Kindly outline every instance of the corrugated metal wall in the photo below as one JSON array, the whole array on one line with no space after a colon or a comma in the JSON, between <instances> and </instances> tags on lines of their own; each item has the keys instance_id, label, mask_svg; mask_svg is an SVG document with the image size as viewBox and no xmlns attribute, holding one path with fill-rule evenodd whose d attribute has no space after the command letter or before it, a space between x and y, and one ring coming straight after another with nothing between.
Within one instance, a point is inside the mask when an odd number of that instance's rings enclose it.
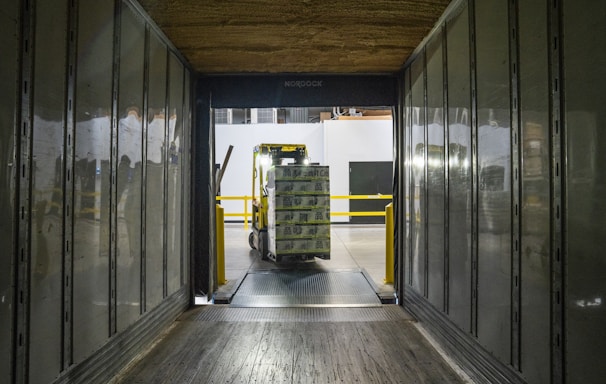
<instances>
[{"instance_id":1,"label":"corrugated metal wall","mask_svg":"<svg viewBox=\"0 0 606 384\"><path fill-rule=\"evenodd\" d=\"M606 231L600 221L606 206L599 196L606 190L603 145L606 137L598 127L606 120L603 91L606 87L605 5L593 1L460 1L408 63L403 74L402 107L403 131L397 145L405 169L398 217L406 218L406 226L401 226L400 261L404 266L401 281L408 307L433 328L445 345L461 347L452 353L476 366L470 370L480 381L546 383L597 383L603 380L600 364L606 357L596 340L606 340L604 304L606 269L603 253Z\"/></svg>"},{"instance_id":2,"label":"corrugated metal wall","mask_svg":"<svg viewBox=\"0 0 606 384\"><path fill-rule=\"evenodd\" d=\"M178 53L145 17L139 6L128 1L103 0L13 2L2 14L0 41L4 55L0 69L2 88L0 205L5 214L0 233L3 248L14 248L13 257L0 258L1 327L0 376L12 382L104 382L111 376L113 363L136 355L138 343L143 344L189 304L189 206L189 146L191 119L191 73Z\"/></svg>"}]
</instances>

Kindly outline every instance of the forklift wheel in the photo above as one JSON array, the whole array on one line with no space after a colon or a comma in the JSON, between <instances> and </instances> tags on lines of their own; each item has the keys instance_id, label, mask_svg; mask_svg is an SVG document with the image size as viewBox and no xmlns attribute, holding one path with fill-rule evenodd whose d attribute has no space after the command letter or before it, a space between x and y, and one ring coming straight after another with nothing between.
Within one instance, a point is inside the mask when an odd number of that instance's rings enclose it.
<instances>
[{"instance_id":1,"label":"forklift wheel","mask_svg":"<svg viewBox=\"0 0 606 384\"><path fill-rule=\"evenodd\" d=\"M249 244L252 249L256 249L254 242L254 234L252 231L249 235L248 242L249 240Z\"/></svg>"},{"instance_id":2,"label":"forklift wheel","mask_svg":"<svg viewBox=\"0 0 606 384\"><path fill-rule=\"evenodd\" d=\"M261 256L262 260L267 260L269 259L267 255L268 251L265 247L266 245L266 241L265 239L266 235L264 232L260 232L258 241L259 245L258 249Z\"/></svg>"}]
</instances>

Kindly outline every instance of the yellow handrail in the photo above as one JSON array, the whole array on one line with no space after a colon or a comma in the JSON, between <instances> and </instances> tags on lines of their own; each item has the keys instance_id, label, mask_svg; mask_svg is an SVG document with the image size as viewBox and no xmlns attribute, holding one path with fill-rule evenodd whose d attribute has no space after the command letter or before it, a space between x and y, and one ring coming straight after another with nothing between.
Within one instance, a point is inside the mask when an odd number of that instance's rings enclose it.
<instances>
[{"instance_id":1,"label":"yellow handrail","mask_svg":"<svg viewBox=\"0 0 606 384\"><path fill-rule=\"evenodd\" d=\"M247 230L249 229L248 219L253 215L248 212L248 203L250 199L251 201L251 196L245 196L216 196L216 200L220 201L225 200L244 200L244 212L232 213L224 213L225 217L229 216L230 217L244 217L244 229Z\"/></svg>"},{"instance_id":2,"label":"yellow handrail","mask_svg":"<svg viewBox=\"0 0 606 384\"><path fill-rule=\"evenodd\" d=\"M252 215L248 210L249 202L252 198L251 196L244 195L242 196L216 196L216 201L243 200L244 204L244 212L228 213L224 213L224 217L244 217L244 229L248 231L249 227L248 221ZM376 194L378 195L331 195L330 198L336 200L340 199L357 200L375 200L379 199L388 200L392 199L393 195ZM386 215L385 211L348 212L331 212L331 216L381 217Z\"/></svg>"},{"instance_id":3,"label":"yellow handrail","mask_svg":"<svg viewBox=\"0 0 606 384\"><path fill-rule=\"evenodd\" d=\"M331 199L341 199L360 200L364 200L385 199L392 199L392 195L389 195L378 194L374 195L330 195Z\"/></svg>"}]
</instances>

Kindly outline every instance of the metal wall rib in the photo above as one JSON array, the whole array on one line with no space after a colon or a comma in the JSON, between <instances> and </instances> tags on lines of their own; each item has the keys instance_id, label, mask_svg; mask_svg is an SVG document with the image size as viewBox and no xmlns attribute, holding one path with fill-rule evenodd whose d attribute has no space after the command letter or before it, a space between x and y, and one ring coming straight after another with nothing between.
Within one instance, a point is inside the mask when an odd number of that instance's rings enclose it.
<instances>
[{"instance_id":1,"label":"metal wall rib","mask_svg":"<svg viewBox=\"0 0 606 384\"><path fill-rule=\"evenodd\" d=\"M110 152L110 207L109 220L110 228L109 232L110 236L109 253L110 262L109 285L109 336L114 335L117 331L117 265L118 259L117 254L118 250L117 243L117 215L118 205L117 180L118 156L118 121L119 107L120 63L121 35L121 0L115 0L114 7L113 59L112 77L111 128L110 139L111 143Z\"/></svg>"},{"instance_id":2,"label":"metal wall rib","mask_svg":"<svg viewBox=\"0 0 606 384\"><path fill-rule=\"evenodd\" d=\"M143 89L142 133L142 157L145 161L142 161L141 198L141 289L141 314L147 313L147 272L146 268L147 264L147 247L146 243L147 233L147 163L148 143L149 109L149 102L150 56L150 27L146 23L145 28L144 55L144 65L143 74L144 78Z\"/></svg>"},{"instance_id":3,"label":"metal wall rib","mask_svg":"<svg viewBox=\"0 0 606 384\"><path fill-rule=\"evenodd\" d=\"M64 236L63 285L63 312L64 319L63 330L63 346L62 367L65 371L70 367L73 361L73 255L74 233L74 198L75 160L75 126L76 122L75 115L76 83L77 59L78 13L78 2L74 1L69 3L68 14L67 77L66 92L67 102L66 123L64 139L64 161L63 186L64 190L63 211Z\"/></svg>"},{"instance_id":4,"label":"metal wall rib","mask_svg":"<svg viewBox=\"0 0 606 384\"><path fill-rule=\"evenodd\" d=\"M443 80L443 111L444 141L445 145L444 152L444 219L444 270L443 274L444 278L444 301L442 309L443 313L448 313L449 307L450 285L449 287L450 275L450 239L449 235L450 231L449 208L450 182L447 181L450 180L450 150L447 150L450 135L449 130L449 120L448 81L448 61L447 48L448 44L446 24L444 22L440 31L442 38L442 50L443 70L442 74Z\"/></svg>"},{"instance_id":5,"label":"metal wall rib","mask_svg":"<svg viewBox=\"0 0 606 384\"><path fill-rule=\"evenodd\" d=\"M549 89L551 96L550 104L551 124L551 167L550 171L551 187L551 307L551 382L555 384L565 383L564 320L564 263L565 257L563 204L565 191L563 187L565 179L563 175L562 161L565 157L565 150L563 130L564 126L562 102L561 81L562 76L561 25L561 7L560 0L548 1L549 38L548 46L550 46L549 63L550 85Z\"/></svg>"},{"instance_id":6,"label":"metal wall rib","mask_svg":"<svg viewBox=\"0 0 606 384\"><path fill-rule=\"evenodd\" d=\"M520 363L521 348L520 344L521 328L520 324L521 306L520 272L521 268L520 251L521 244L520 223L520 158L521 154L520 145L519 79L518 72L519 65L518 52L518 39L517 0L510 0L509 5L509 50L510 64L511 120L511 142L512 180L512 262L511 323L511 364L516 370L521 370Z\"/></svg>"},{"instance_id":7,"label":"metal wall rib","mask_svg":"<svg viewBox=\"0 0 606 384\"><path fill-rule=\"evenodd\" d=\"M35 7L28 1L22 1L21 6L21 55L20 59L21 75L19 84L20 94L20 103L18 123L19 131L17 153L17 178L18 192L16 205L17 209L18 232L16 246L17 259L16 270L16 297L14 302L16 307L15 342L15 362L14 377L16 382L23 383L28 382L29 334L30 276L31 266L30 262L31 242L31 199L32 187L31 183L32 163L33 93L33 71L35 44Z\"/></svg>"},{"instance_id":8,"label":"metal wall rib","mask_svg":"<svg viewBox=\"0 0 606 384\"><path fill-rule=\"evenodd\" d=\"M478 181L478 127L477 92L476 43L475 0L469 0L468 11L469 15L470 79L471 107L471 175L472 182L471 187L471 283L471 332L474 336L478 337L478 194L479 190Z\"/></svg>"},{"instance_id":9,"label":"metal wall rib","mask_svg":"<svg viewBox=\"0 0 606 384\"><path fill-rule=\"evenodd\" d=\"M423 70L422 78L423 86L423 105L424 107L422 112L424 116L423 120L424 142L423 161L424 165L423 174L423 194L424 198L422 202L424 242L423 246L422 261L424 273L423 282L423 292L425 297L429 298L429 208L429 204L428 200L429 192L429 167L428 160L429 148L428 117L429 113L428 98L427 53L427 48L425 47L422 52Z\"/></svg>"}]
</instances>

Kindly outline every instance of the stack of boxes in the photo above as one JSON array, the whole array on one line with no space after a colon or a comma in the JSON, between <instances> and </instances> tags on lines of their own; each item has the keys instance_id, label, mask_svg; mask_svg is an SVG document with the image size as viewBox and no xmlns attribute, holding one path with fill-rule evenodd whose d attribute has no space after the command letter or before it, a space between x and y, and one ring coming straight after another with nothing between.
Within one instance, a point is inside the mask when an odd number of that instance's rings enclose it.
<instances>
[{"instance_id":1,"label":"stack of boxes","mask_svg":"<svg viewBox=\"0 0 606 384\"><path fill-rule=\"evenodd\" d=\"M268 201L268 248L272 258L279 260L286 256L297 256L305 259L316 257L324 259L330 259L330 203L329 166L307 165L285 165L272 167L268 173L267 193Z\"/></svg>"}]
</instances>

